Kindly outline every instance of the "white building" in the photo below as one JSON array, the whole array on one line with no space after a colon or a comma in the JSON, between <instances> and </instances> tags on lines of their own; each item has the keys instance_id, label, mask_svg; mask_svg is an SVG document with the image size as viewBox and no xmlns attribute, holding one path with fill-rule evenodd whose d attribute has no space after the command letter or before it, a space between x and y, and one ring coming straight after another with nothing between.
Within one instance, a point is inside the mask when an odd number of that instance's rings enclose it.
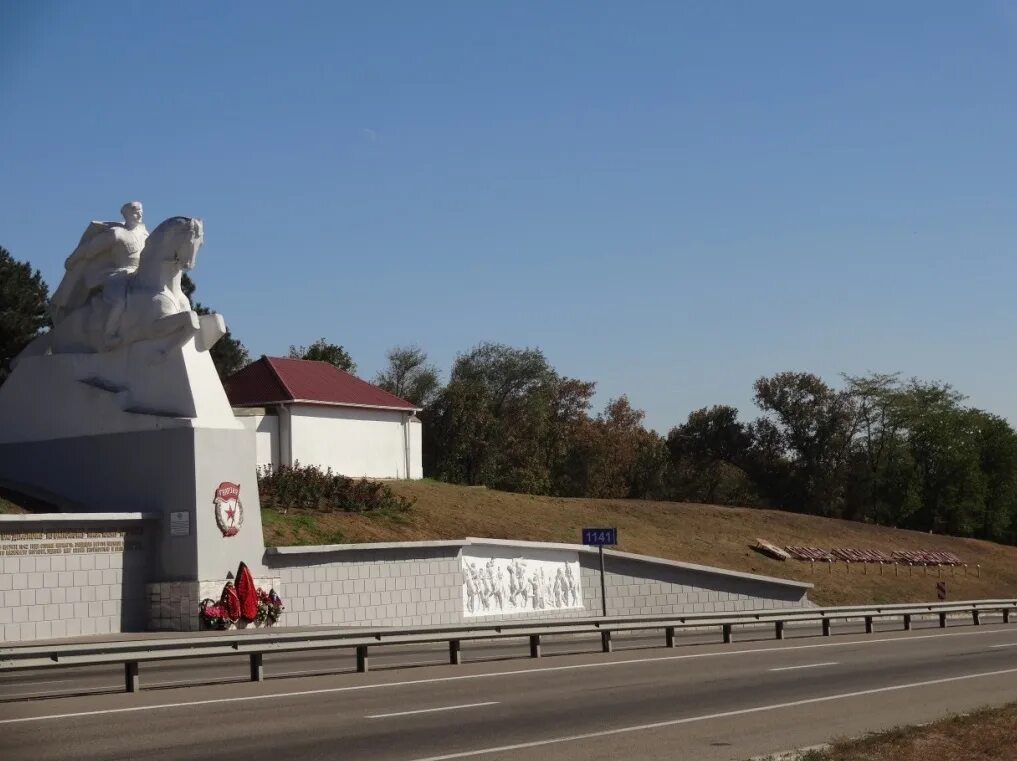
<instances>
[{"instance_id":1,"label":"white building","mask_svg":"<svg viewBox=\"0 0 1017 761\"><path fill-rule=\"evenodd\" d=\"M317 465L348 477L422 479L421 450L421 424L416 415L420 408L325 362L263 356L227 379L224 385L238 419L248 428L256 431L258 465Z\"/></svg>"}]
</instances>

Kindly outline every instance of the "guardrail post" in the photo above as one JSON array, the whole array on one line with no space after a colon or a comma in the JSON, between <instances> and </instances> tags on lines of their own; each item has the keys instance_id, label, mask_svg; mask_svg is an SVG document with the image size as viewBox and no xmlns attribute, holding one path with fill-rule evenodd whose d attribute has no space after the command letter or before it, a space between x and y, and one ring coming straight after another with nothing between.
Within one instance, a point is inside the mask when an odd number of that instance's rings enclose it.
<instances>
[{"instance_id":1,"label":"guardrail post","mask_svg":"<svg viewBox=\"0 0 1017 761\"><path fill-rule=\"evenodd\" d=\"M939 614L939 624L940 628L947 628L947 615L944 611Z\"/></svg>"},{"instance_id":2,"label":"guardrail post","mask_svg":"<svg viewBox=\"0 0 1017 761\"><path fill-rule=\"evenodd\" d=\"M461 648L461 644L460 640L449 640L449 659L451 665L459 665L462 663Z\"/></svg>"},{"instance_id":3,"label":"guardrail post","mask_svg":"<svg viewBox=\"0 0 1017 761\"><path fill-rule=\"evenodd\" d=\"M263 653L252 653L250 656L250 681L259 682L264 681L263 658Z\"/></svg>"},{"instance_id":4,"label":"guardrail post","mask_svg":"<svg viewBox=\"0 0 1017 761\"><path fill-rule=\"evenodd\" d=\"M905 614L903 617L903 625L905 631L910 631L912 627L912 620L910 614Z\"/></svg>"},{"instance_id":5,"label":"guardrail post","mask_svg":"<svg viewBox=\"0 0 1017 761\"><path fill-rule=\"evenodd\" d=\"M873 631L873 618L870 616L865 616L865 632L870 635Z\"/></svg>"},{"instance_id":6,"label":"guardrail post","mask_svg":"<svg viewBox=\"0 0 1017 761\"><path fill-rule=\"evenodd\" d=\"M356 671L359 673L365 673L369 670L368 653L368 646L364 645L356 646Z\"/></svg>"},{"instance_id":7,"label":"guardrail post","mask_svg":"<svg viewBox=\"0 0 1017 761\"><path fill-rule=\"evenodd\" d=\"M976 627L980 625L980 612L976 609L972 610L973 623Z\"/></svg>"},{"instance_id":8,"label":"guardrail post","mask_svg":"<svg viewBox=\"0 0 1017 761\"><path fill-rule=\"evenodd\" d=\"M775 638L778 640L784 640L784 621L776 621L775 624Z\"/></svg>"},{"instance_id":9,"label":"guardrail post","mask_svg":"<svg viewBox=\"0 0 1017 761\"><path fill-rule=\"evenodd\" d=\"M529 639L530 651L530 656L533 658L541 658L541 650L540 635L530 635Z\"/></svg>"},{"instance_id":10,"label":"guardrail post","mask_svg":"<svg viewBox=\"0 0 1017 761\"><path fill-rule=\"evenodd\" d=\"M731 624L724 624L722 627L723 636L723 640L724 644L730 644L732 641L732 628Z\"/></svg>"},{"instance_id":11,"label":"guardrail post","mask_svg":"<svg viewBox=\"0 0 1017 761\"><path fill-rule=\"evenodd\" d=\"M137 692L140 688L139 665L137 661L129 661L125 663L125 691L131 693Z\"/></svg>"},{"instance_id":12,"label":"guardrail post","mask_svg":"<svg viewBox=\"0 0 1017 761\"><path fill-rule=\"evenodd\" d=\"M1007 624L1009 623L1010 615L1010 609L1008 608L1004 608L1003 611L1003 623Z\"/></svg>"},{"instance_id":13,"label":"guardrail post","mask_svg":"<svg viewBox=\"0 0 1017 761\"><path fill-rule=\"evenodd\" d=\"M612 653L612 648L611 631L601 631L602 649L603 653Z\"/></svg>"},{"instance_id":14,"label":"guardrail post","mask_svg":"<svg viewBox=\"0 0 1017 761\"><path fill-rule=\"evenodd\" d=\"M830 619L823 618L822 623L822 634L827 637L831 635L831 623Z\"/></svg>"},{"instance_id":15,"label":"guardrail post","mask_svg":"<svg viewBox=\"0 0 1017 761\"><path fill-rule=\"evenodd\" d=\"M675 647L675 627L667 627L665 630L666 643L666 647L671 648Z\"/></svg>"}]
</instances>

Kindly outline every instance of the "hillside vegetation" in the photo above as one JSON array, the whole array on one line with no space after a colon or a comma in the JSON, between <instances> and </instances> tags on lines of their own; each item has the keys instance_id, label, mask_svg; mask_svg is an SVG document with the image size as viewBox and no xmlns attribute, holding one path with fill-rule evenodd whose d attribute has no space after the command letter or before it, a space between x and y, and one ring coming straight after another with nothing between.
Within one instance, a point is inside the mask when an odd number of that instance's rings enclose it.
<instances>
[{"instance_id":1,"label":"hillside vegetation","mask_svg":"<svg viewBox=\"0 0 1017 761\"><path fill-rule=\"evenodd\" d=\"M656 501L540 497L426 481L388 483L396 494L416 500L408 511L373 514L262 511L267 545L454 539L469 536L577 543L583 526L618 526L621 550L671 559L811 582L816 585L809 598L822 605L936 600L937 569L900 568L885 567L881 577L878 566L852 567L849 574L844 563L811 569L808 564L770 559L749 548L758 536L777 544L881 549L886 551L916 549L952 551L969 565L968 571L942 569L951 600L1017 595L1017 548L974 539L950 537L771 510Z\"/></svg>"}]
</instances>

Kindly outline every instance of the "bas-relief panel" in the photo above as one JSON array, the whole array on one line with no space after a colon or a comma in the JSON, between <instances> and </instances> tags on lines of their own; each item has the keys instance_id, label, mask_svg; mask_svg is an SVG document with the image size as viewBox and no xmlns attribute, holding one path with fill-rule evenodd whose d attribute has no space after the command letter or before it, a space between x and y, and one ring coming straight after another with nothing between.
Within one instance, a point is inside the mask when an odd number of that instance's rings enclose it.
<instances>
[{"instance_id":1,"label":"bas-relief panel","mask_svg":"<svg viewBox=\"0 0 1017 761\"><path fill-rule=\"evenodd\" d=\"M499 557L476 550L463 551L461 558L463 578L463 609L465 617L544 611L583 608L580 567L577 553L561 553L561 559L540 559L529 557Z\"/></svg>"}]
</instances>

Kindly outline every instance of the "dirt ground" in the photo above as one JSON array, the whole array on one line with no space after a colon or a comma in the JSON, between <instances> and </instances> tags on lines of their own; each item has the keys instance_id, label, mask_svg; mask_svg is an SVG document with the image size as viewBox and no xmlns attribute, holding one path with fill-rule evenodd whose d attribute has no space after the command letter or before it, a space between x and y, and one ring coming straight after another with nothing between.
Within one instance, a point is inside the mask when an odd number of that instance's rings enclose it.
<instances>
[{"instance_id":1,"label":"dirt ground","mask_svg":"<svg viewBox=\"0 0 1017 761\"><path fill-rule=\"evenodd\" d=\"M936 582L946 581L949 600L1017 596L1017 548L977 540L935 535L778 511L678 503L619 500L566 499L515 494L427 481L389 482L394 492L417 501L408 512L377 515L263 512L267 545L278 545L463 538L467 536L577 543L582 527L613 526L619 529L620 550L701 564L815 583L809 599L824 605L925 601L936 600ZM758 536L780 546L789 544L866 549L897 550L918 549L952 551L968 564L967 569L945 569L899 566L850 566L843 563L823 566L768 558L749 548Z\"/></svg>"},{"instance_id":2,"label":"dirt ground","mask_svg":"<svg viewBox=\"0 0 1017 761\"><path fill-rule=\"evenodd\" d=\"M1000 708L985 709L969 715L946 719L926 726L900 728L861 739L836 742L830 749L800 754L795 761L1014 761L1017 757L1017 703Z\"/></svg>"}]
</instances>

